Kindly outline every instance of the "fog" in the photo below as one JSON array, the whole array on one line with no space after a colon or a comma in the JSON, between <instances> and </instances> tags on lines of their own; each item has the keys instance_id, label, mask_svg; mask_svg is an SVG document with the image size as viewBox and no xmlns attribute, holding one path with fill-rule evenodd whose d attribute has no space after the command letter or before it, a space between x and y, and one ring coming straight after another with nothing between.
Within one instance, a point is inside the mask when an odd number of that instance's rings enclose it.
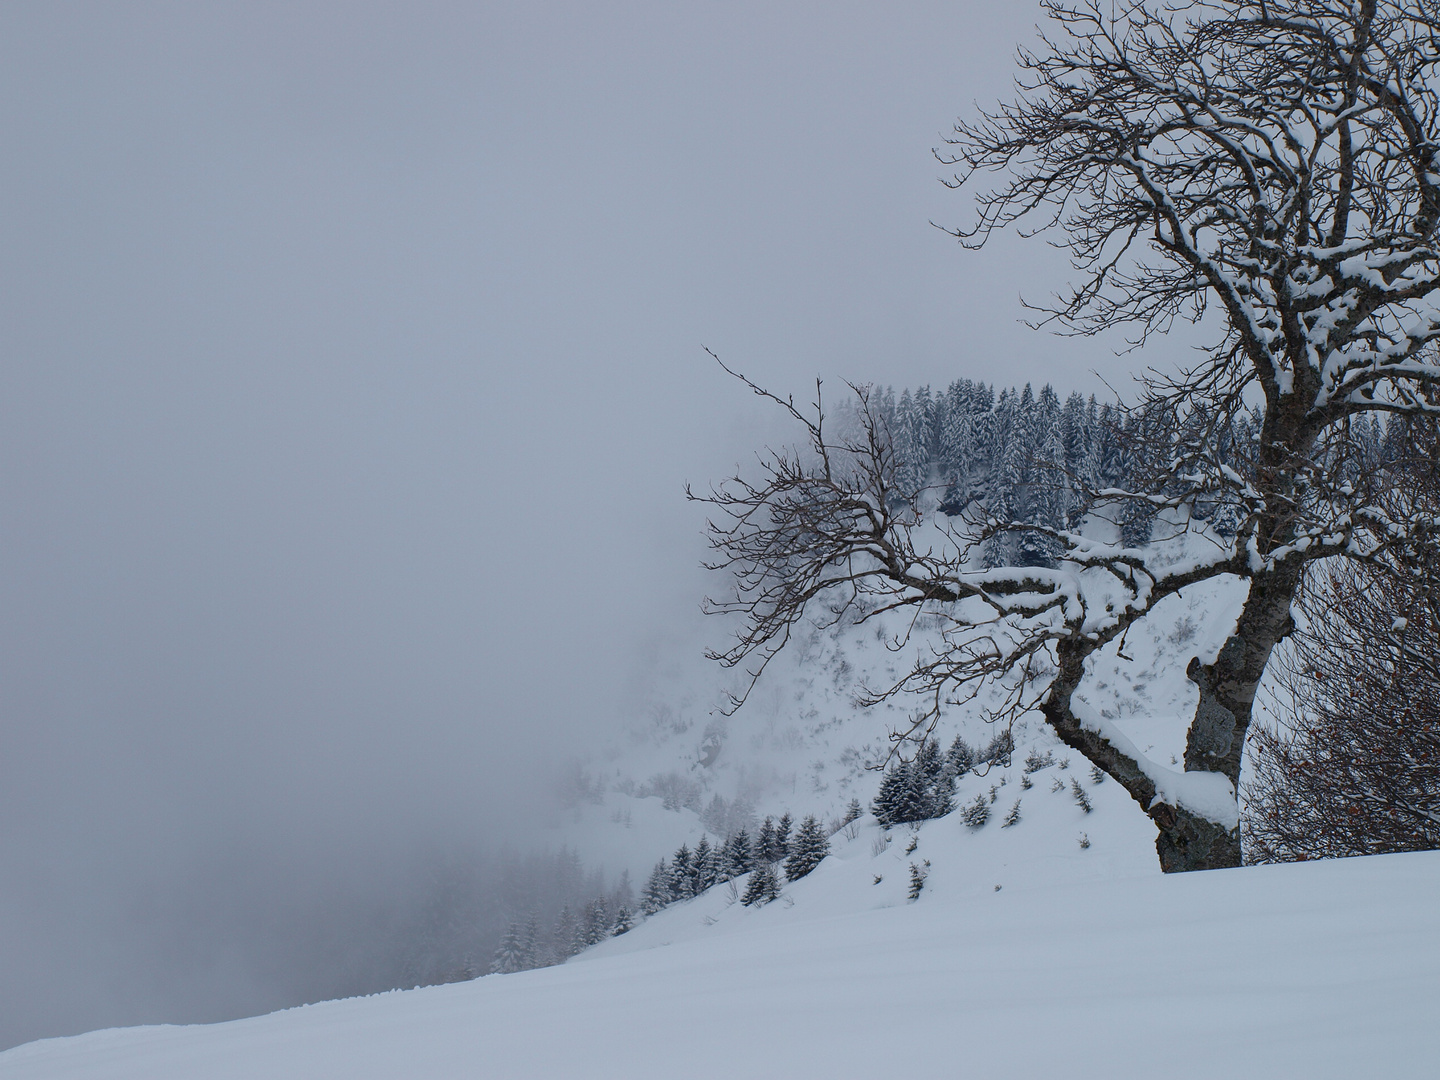
<instances>
[{"instance_id":1,"label":"fog","mask_svg":"<svg viewBox=\"0 0 1440 1080\"><path fill-rule=\"evenodd\" d=\"M371 987L380 955L435 870L525 838L564 759L597 744L622 721L656 635L694 615L701 591L699 521L682 487L721 476L770 430L761 405L712 365L701 345L778 391L808 394L816 376L914 385L966 376L1104 392L1092 370L1124 372L1107 341L1061 341L1022 327L1019 294L1042 298L1066 280L1062 258L1036 241L969 254L932 225L965 219L931 152L957 113L1009 92L1012 50L1038 15L1029 5L804 3L58 4L45 0L0 10L0 348L0 1045L117 1023L216 1019Z\"/></svg>"}]
</instances>

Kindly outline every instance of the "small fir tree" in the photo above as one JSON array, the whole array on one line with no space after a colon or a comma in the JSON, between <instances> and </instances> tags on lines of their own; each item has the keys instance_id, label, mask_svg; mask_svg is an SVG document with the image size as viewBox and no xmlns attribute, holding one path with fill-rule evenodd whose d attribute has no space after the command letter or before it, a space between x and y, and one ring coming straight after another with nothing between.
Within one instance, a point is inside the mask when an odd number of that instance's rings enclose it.
<instances>
[{"instance_id":1,"label":"small fir tree","mask_svg":"<svg viewBox=\"0 0 1440 1080\"><path fill-rule=\"evenodd\" d=\"M1002 828L1008 828L1018 823L1021 819L1020 809L1021 801L1018 797L1005 817L1002 822Z\"/></svg>"},{"instance_id":2,"label":"small fir tree","mask_svg":"<svg viewBox=\"0 0 1440 1080\"><path fill-rule=\"evenodd\" d=\"M922 864L917 864L913 862L909 864L910 876L910 884L907 898L912 901L917 900L922 891L928 876L930 864L929 860L924 860Z\"/></svg>"},{"instance_id":3,"label":"small fir tree","mask_svg":"<svg viewBox=\"0 0 1440 1080\"><path fill-rule=\"evenodd\" d=\"M990 812L990 804L983 794L976 796L975 800L962 810L962 819L967 826L973 829L977 829L983 826L988 820Z\"/></svg>"}]
</instances>

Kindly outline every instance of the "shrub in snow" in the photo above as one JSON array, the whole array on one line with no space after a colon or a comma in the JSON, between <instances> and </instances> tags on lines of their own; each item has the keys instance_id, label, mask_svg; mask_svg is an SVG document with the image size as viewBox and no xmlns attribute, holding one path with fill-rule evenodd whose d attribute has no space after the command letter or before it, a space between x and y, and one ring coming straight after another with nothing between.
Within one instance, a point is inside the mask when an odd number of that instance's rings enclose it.
<instances>
[{"instance_id":1,"label":"shrub in snow","mask_svg":"<svg viewBox=\"0 0 1440 1080\"><path fill-rule=\"evenodd\" d=\"M1301 594L1300 611L1305 617L1282 653L1272 694L1285 726L1260 725L1252 733L1253 780L1247 785L1244 830L1247 861L1263 862L1440 849L1440 613L1434 585L1440 578L1440 559L1423 547L1413 555L1388 554L1378 564L1328 568ZM1440 511L1440 480L1435 471L1440 439L1401 428L1403 461L1408 462L1408 497L1418 511Z\"/></svg>"},{"instance_id":2,"label":"shrub in snow","mask_svg":"<svg viewBox=\"0 0 1440 1080\"><path fill-rule=\"evenodd\" d=\"M1091 775L1092 783L1097 785L1101 783L1105 780L1106 775L1102 769L1098 766L1092 766L1091 771Z\"/></svg>"},{"instance_id":3,"label":"shrub in snow","mask_svg":"<svg viewBox=\"0 0 1440 1080\"><path fill-rule=\"evenodd\" d=\"M1077 803L1085 813L1089 814L1092 810L1092 806L1085 791L1078 781L1072 779L1071 786L1072 793Z\"/></svg>"},{"instance_id":4,"label":"shrub in snow","mask_svg":"<svg viewBox=\"0 0 1440 1080\"><path fill-rule=\"evenodd\" d=\"M1091 844L1088 838L1088 834L1082 832L1079 839L1079 846L1082 850L1087 849L1091 846Z\"/></svg>"},{"instance_id":5,"label":"shrub in snow","mask_svg":"<svg viewBox=\"0 0 1440 1080\"><path fill-rule=\"evenodd\" d=\"M1055 760L1052 752L1047 750L1043 756L1037 750L1032 749L1025 761L1023 770L1026 775L1046 768L1054 764Z\"/></svg>"},{"instance_id":6,"label":"shrub in snow","mask_svg":"<svg viewBox=\"0 0 1440 1080\"><path fill-rule=\"evenodd\" d=\"M926 859L920 866L913 862L909 864L910 876L910 884L908 892L908 899L912 901L918 899L927 878L930 864Z\"/></svg>"},{"instance_id":7,"label":"shrub in snow","mask_svg":"<svg viewBox=\"0 0 1440 1080\"><path fill-rule=\"evenodd\" d=\"M977 795L975 801L967 805L961 812L964 823L972 829L978 829L987 822L990 812L990 804L983 795Z\"/></svg>"},{"instance_id":8,"label":"shrub in snow","mask_svg":"<svg viewBox=\"0 0 1440 1080\"><path fill-rule=\"evenodd\" d=\"M1052 785L1051 789L1052 793L1056 792L1063 791L1065 786L1062 780L1057 777L1052 780Z\"/></svg>"},{"instance_id":9,"label":"shrub in snow","mask_svg":"<svg viewBox=\"0 0 1440 1080\"><path fill-rule=\"evenodd\" d=\"M1020 810L1021 800L1017 798L1011 808L1002 822L1002 828L1007 828L1016 824L1021 820Z\"/></svg>"}]
</instances>

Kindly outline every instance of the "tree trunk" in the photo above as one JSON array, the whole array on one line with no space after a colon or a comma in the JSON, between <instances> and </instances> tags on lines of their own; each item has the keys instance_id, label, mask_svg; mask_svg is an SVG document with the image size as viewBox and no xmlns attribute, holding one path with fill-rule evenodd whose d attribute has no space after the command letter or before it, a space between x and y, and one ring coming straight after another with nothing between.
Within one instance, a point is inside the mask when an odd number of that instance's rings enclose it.
<instances>
[{"instance_id":1,"label":"tree trunk","mask_svg":"<svg viewBox=\"0 0 1440 1080\"><path fill-rule=\"evenodd\" d=\"M1193 658L1186 673L1200 690L1195 716L1188 731L1184 763L1185 771L1219 772L1229 778L1237 793L1245 738L1251 722L1256 691L1274 647L1293 627L1289 609L1299 584L1301 566L1297 561L1251 579L1249 595L1235 629L1211 665L1203 665ZM1157 787L1134 760L1098 733L1085 728L1071 710L1071 698L1083 678L1084 662L1094 647L1068 640L1058 646L1059 671L1041 711L1062 741L1112 776L1137 802L1158 827L1156 846L1162 870L1168 873L1240 866L1243 858L1239 830L1207 819L1179 806L1156 801Z\"/></svg>"},{"instance_id":2,"label":"tree trunk","mask_svg":"<svg viewBox=\"0 0 1440 1080\"><path fill-rule=\"evenodd\" d=\"M1183 808L1160 802L1148 812L1159 832L1155 843L1162 871L1167 873L1235 867L1241 865L1241 846L1238 826L1232 829L1191 813Z\"/></svg>"}]
</instances>

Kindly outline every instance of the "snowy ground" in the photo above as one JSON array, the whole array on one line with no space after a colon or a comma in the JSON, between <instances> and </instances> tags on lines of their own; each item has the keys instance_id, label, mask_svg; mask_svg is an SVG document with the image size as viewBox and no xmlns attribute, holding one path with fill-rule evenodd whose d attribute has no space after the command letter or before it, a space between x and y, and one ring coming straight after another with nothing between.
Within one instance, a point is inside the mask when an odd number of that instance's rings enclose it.
<instances>
[{"instance_id":1,"label":"snowy ground","mask_svg":"<svg viewBox=\"0 0 1440 1080\"><path fill-rule=\"evenodd\" d=\"M874 826L838 839L836 854L765 909L744 909L721 886L560 967L313 1006L213 1026L122 1029L40 1042L0 1053L0 1077L13 1080L235 1080L344 1077L348 1080L540 1077L872 1077L886 1075L1005 1077L1294 1077L1421 1076L1434 1068L1440 997L1440 925L1433 916L1440 889L1440 852L1163 877L1152 869L1153 855L1128 836L1112 850L1080 849L1067 825L1080 811L1057 792L1009 831L1035 830L1018 861L994 820L974 834L953 817L923 827L909 855L910 831L895 829L887 847ZM909 863L930 857L933 871L918 902L904 901Z\"/></svg>"}]
</instances>

